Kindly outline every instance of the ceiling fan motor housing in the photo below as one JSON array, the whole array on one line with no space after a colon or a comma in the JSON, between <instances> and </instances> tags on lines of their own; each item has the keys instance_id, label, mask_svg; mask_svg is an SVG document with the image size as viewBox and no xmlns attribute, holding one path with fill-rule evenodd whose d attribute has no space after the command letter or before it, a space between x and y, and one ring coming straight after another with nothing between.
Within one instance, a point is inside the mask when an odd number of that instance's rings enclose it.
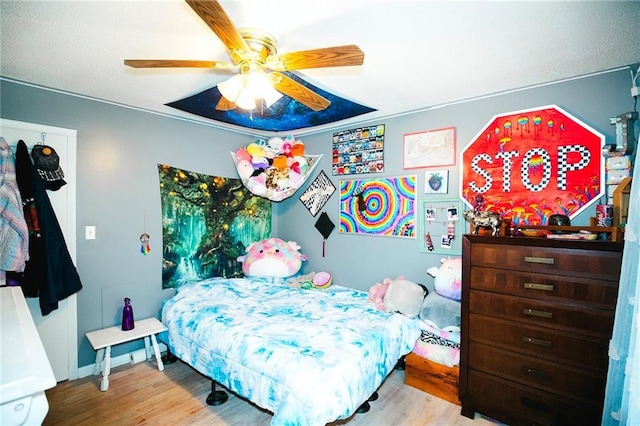
<instances>
[{"instance_id":1,"label":"ceiling fan motor housing","mask_svg":"<svg viewBox=\"0 0 640 426\"><path fill-rule=\"evenodd\" d=\"M238 64L244 60L256 60L263 63L265 62L267 57L277 54L277 43L274 37L270 34L261 30L253 28L242 28L237 30L250 48L251 52L229 52L235 61L234 55L238 55L239 59ZM253 57L249 58L244 57L248 53Z\"/></svg>"}]
</instances>

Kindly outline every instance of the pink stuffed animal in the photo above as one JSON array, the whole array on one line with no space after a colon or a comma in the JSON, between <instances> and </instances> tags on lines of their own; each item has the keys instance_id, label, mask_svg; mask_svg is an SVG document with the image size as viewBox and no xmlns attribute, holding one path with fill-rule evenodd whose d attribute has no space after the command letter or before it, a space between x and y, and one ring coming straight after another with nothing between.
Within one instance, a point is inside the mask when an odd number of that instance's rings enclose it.
<instances>
[{"instance_id":1,"label":"pink stuffed animal","mask_svg":"<svg viewBox=\"0 0 640 426\"><path fill-rule=\"evenodd\" d=\"M242 269L245 276L263 277L284 278L295 275L301 268L302 262L308 260L307 256L299 252L300 247L295 241L287 241L277 238L268 238L252 243L246 250L246 254L238 257L237 260L243 263Z\"/></svg>"},{"instance_id":2,"label":"pink stuffed animal","mask_svg":"<svg viewBox=\"0 0 640 426\"><path fill-rule=\"evenodd\" d=\"M381 311L385 311L384 301L384 297L389 286L392 280L389 278L385 278L382 283L377 283L372 286L369 290L368 295L368 300L374 303L376 309Z\"/></svg>"}]
</instances>

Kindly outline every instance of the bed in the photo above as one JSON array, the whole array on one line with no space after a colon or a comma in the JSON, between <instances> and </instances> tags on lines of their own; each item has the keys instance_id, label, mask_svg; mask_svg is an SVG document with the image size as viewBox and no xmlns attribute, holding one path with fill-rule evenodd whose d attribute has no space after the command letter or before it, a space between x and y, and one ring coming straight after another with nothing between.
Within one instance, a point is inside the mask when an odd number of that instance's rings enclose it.
<instances>
[{"instance_id":1,"label":"bed","mask_svg":"<svg viewBox=\"0 0 640 426\"><path fill-rule=\"evenodd\" d=\"M162 321L169 329L161 338L173 354L203 374L240 396L273 413L271 425L321 425L350 416L372 397L402 356L410 352L421 333L420 322L396 313L386 313L376 310L367 299L367 293L337 285L321 290L302 290L261 278L214 278L180 287L174 297L163 302Z\"/></svg>"}]
</instances>

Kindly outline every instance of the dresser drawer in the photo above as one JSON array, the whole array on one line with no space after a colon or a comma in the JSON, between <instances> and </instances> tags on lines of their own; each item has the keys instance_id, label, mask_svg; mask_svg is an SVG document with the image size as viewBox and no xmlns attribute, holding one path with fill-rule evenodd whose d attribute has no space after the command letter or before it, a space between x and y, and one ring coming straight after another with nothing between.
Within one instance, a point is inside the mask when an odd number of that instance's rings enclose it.
<instances>
[{"instance_id":1,"label":"dresser drawer","mask_svg":"<svg viewBox=\"0 0 640 426\"><path fill-rule=\"evenodd\" d=\"M602 405L585 403L528 387L471 369L469 373L469 383L468 387L473 399L472 404L481 412L512 425L574 425L578 426L600 425L602 416Z\"/></svg>"},{"instance_id":2,"label":"dresser drawer","mask_svg":"<svg viewBox=\"0 0 640 426\"><path fill-rule=\"evenodd\" d=\"M604 397L606 374L602 372L592 372L582 369L569 367L565 364L548 361L532 356L524 355L498 349L492 346L471 342L469 350L469 361L474 369L540 389L546 392L557 393L569 398L573 398L596 404L601 402Z\"/></svg>"},{"instance_id":3,"label":"dresser drawer","mask_svg":"<svg viewBox=\"0 0 640 426\"><path fill-rule=\"evenodd\" d=\"M470 263L472 267L478 266L502 269L513 271L525 271L543 274L552 274L588 278L618 282L621 265L621 258L620 253L613 251L599 251L583 249L568 249L562 248L497 244L478 243L472 245Z\"/></svg>"},{"instance_id":4,"label":"dresser drawer","mask_svg":"<svg viewBox=\"0 0 640 426\"><path fill-rule=\"evenodd\" d=\"M607 339L611 337L613 327L614 315L612 310L592 309L570 304L565 304L495 293L473 290L469 298L469 312L502 318L507 320L568 331L574 331L580 333Z\"/></svg>"},{"instance_id":5,"label":"dresser drawer","mask_svg":"<svg viewBox=\"0 0 640 426\"><path fill-rule=\"evenodd\" d=\"M606 371L608 363L608 340L594 337L529 325L477 314L469 312L469 340L524 354L538 356L554 362L564 363L578 367L590 368L594 371Z\"/></svg>"},{"instance_id":6,"label":"dresser drawer","mask_svg":"<svg viewBox=\"0 0 640 426\"><path fill-rule=\"evenodd\" d=\"M617 301L618 287L618 281L608 281L585 278L577 278L568 276L543 274L535 272L521 272L502 269L479 267L473 267L470 273L470 288L546 300L560 300L572 303L581 303L600 308L614 310Z\"/></svg>"}]
</instances>

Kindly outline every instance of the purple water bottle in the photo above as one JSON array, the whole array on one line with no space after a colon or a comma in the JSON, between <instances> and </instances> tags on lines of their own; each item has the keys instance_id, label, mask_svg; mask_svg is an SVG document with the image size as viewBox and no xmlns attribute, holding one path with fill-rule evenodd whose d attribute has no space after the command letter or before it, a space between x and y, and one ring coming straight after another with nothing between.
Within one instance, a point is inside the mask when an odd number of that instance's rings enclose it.
<instances>
[{"instance_id":1,"label":"purple water bottle","mask_svg":"<svg viewBox=\"0 0 640 426\"><path fill-rule=\"evenodd\" d=\"M130 299L125 297L124 302L122 321L122 330L125 331L132 330L134 327L134 320L132 307L130 304Z\"/></svg>"}]
</instances>

